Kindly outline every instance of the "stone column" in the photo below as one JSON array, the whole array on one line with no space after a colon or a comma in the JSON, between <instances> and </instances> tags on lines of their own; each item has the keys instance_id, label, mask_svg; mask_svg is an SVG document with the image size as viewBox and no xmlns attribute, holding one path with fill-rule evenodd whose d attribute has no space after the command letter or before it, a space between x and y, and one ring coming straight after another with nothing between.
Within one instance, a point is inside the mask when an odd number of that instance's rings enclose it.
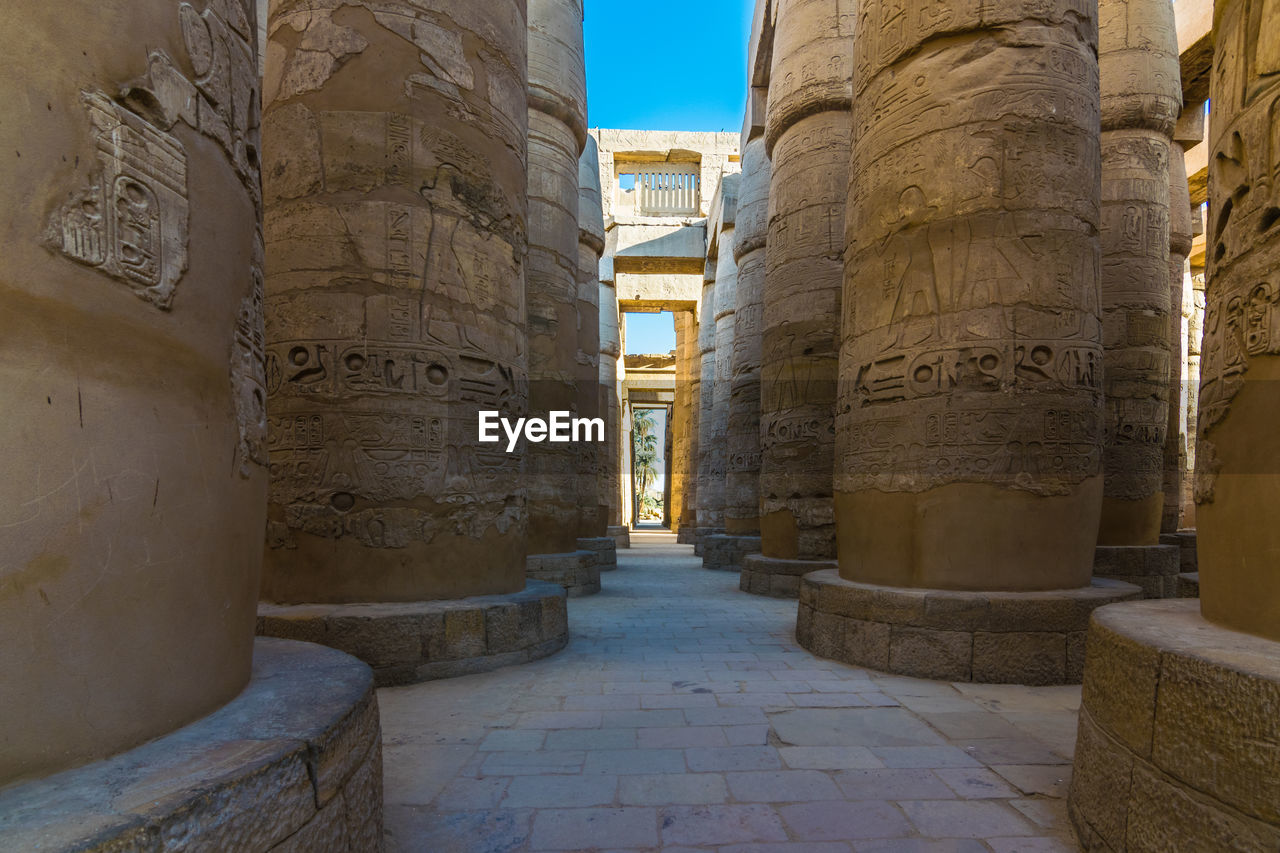
<instances>
[{"instance_id":1,"label":"stone column","mask_svg":"<svg viewBox=\"0 0 1280 853\"><path fill-rule=\"evenodd\" d=\"M761 532L763 557L780 562L755 561L755 572L792 577L831 566L835 551L832 499L833 422L839 342L844 220L848 188L853 14L841 14L842 4L836 0L782 0L777 7L765 129L766 155L773 161L768 203L769 226L763 301L761 392Z\"/></svg>"},{"instance_id":2,"label":"stone column","mask_svg":"<svg viewBox=\"0 0 1280 853\"><path fill-rule=\"evenodd\" d=\"M1170 302L1169 333L1170 380L1165 442L1163 448L1163 504L1161 526L1161 535L1178 533L1182 514L1183 470L1187 459L1183 429L1182 400L1186 390L1186 378L1184 374L1183 307L1187 264L1193 241L1193 224L1183 148L1176 144L1170 150L1170 244L1168 269Z\"/></svg>"},{"instance_id":3,"label":"stone column","mask_svg":"<svg viewBox=\"0 0 1280 853\"><path fill-rule=\"evenodd\" d=\"M602 312L599 267L605 244L598 147L595 139L588 135L579 161L578 184L578 342L577 364L579 371L577 417L601 420L603 432L607 432L607 402L600 386L602 349ZM602 441L596 443L594 433L590 441L576 445L580 535L576 544L578 549L592 551L601 570L616 569L616 542L606 533L609 522L608 491L610 487L607 436L601 435ZM616 300L613 308L616 325ZM616 361L611 374L616 376Z\"/></svg>"},{"instance_id":4,"label":"stone column","mask_svg":"<svg viewBox=\"0 0 1280 853\"><path fill-rule=\"evenodd\" d=\"M715 447L714 436L714 405L716 358L715 349L715 280L716 272L714 259L709 259L706 264L703 287L697 316L698 324L699 381L696 401L698 408L697 487L695 554L702 555L702 539L723 532L723 478L717 480L713 475Z\"/></svg>"},{"instance_id":5,"label":"stone column","mask_svg":"<svg viewBox=\"0 0 1280 853\"><path fill-rule=\"evenodd\" d=\"M582 0L528 0L529 251L526 290L529 344L530 414L545 418L549 412L574 410L580 402L581 371L576 366L578 347L578 161L587 137ZM594 554L577 548L580 529L577 481L577 450L573 444L542 442L527 445L525 482L529 504L528 576L564 584L571 594L589 594L600 589Z\"/></svg>"},{"instance_id":6,"label":"stone column","mask_svg":"<svg viewBox=\"0 0 1280 853\"><path fill-rule=\"evenodd\" d=\"M1280 502L1280 447L1275 426L1280 415L1280 311L1280 67L1280 11L1272 4L1222 0L1215 5L1207 249L1208 299L1201 373L1196 483L1201 598L1122 605L1097 611L1091 626L1069 812L1084 845L1089 849L1132 850L1280 850L1280 780L1273 761L1280 733L1275 697L1280 696L1280 576L1275 561L1280 539L1273 511Z\"/></svg>"},{"instance_id":7,"label":"stone column","mask_svg":"<svg viewBox=\"0 0 1280 853\"><path fill-rule=\"evenodd\" d=\"M527 389L523 294L526 221L525 17L523 0L508 0L483 10L438 0L358 3L338 14L283 0L273 6L266 78L267 373L272 469L264 600L260 631L278 636L317 636L356 652L374 666L381 684L401 683L487 667L565 640L560 626L533 622L539 598L563 609L555 590L524 584L526 516L519 476L522 448L478 441L480 412L524 413ZM506 619L512 598L531 597L528 634L485 629L485 618ZM425 635L422 644L400 642L406 619Z\"/></svg>"},{"instance_id":8,"label":"stone column","mask_svg":"<svg viewBox=\"0 0 1280 853\"><path fill-rule=\"evenodd\" d=\"M678 399L675 411L677 434L684 437L676 446L680 450L676 464L678 475L682 479L680 519L677 541L682 544L696 544L699 460L699 437L701 406L701 368L700 331L697 312L691 311L676 312L674 316L677 342L678 364L676 384Z\"/></svg>"},{"instance_id":9,"label":"stone column","mask_svg":"<svg viewBox=\"0 0 1280 853\"><path fill-rule=\"evenodd\" d=\"M9 66L0 82L6 167L0 174L4 208L0 245L0 595L0 847L11 850L154 849L174 827L194 849L224 849L230 826L243 849L267 850L297 832L323 846L375 849L382 836L377 706L367 666L329 648L253 638L268 484L263 324L263 265L256 20L253 4L143 0L122 4L61 4L14 0L0 39ZM302 741L316 746L311 759L327 769L323 787L314 785L297 750Z\"/></svg>"},{"instance_id":10,"label":"stone column","mask_svg":"<svg viewBox=\"0 0 1280 853\"><path fill-rule=\"evenodd\" d=\"M1034 15L1013 0L929 16L922 0L899 7L864 0L856 38L853 153L835 487L840 569L807 575L801 586L799 641L821 655L924 678L1054 684L1079 679L1087 612L1100 604L1138 594L1137 587L1114 581L1089 581L1101 498L1101 332L1098 301L1098 101L1091 7L1066 0L1039 5Z\"/></svg>"},{"instance_id":11,"label":"stone column","mask_svg":"<svg viewBox=\"0 0 1280 853\"><path fill-rule=\"evenodd\" d=\"M756 563L762 560L760 529L760 480L761 364L763 299L766 271L766 248L769 221L768 205L771 170L762 129L758 127L742 149L743 174L735 230L735 258L738 264L737 331L735 342L733 386L728 437L729 464L726 479L726 531L744 539L740 590L780 596L797 596L799 578L795 575L773 575L753 570Z\"/></svg>"},{"instance_id":12,"label":"stone column","mask_svg":"<svg viewBox=\"0 0 1280 853\"><path fill-rule=\"evenodd\" d=\"M621 478L623 462L621 442L621 415L618 385L618 364L622 355L619 325L620 320L616 290L612 279L606 280L602 277L599 284L600 329L599 386L601 398L600 412L605 421L606 437L604 448L604 501L606 508L606 534L614 539L615 547L629 547L628 527L622 516Z\"/></svg>"},{"instance_id":13,"label":"stone column","mask_svg":"<svg viewBox=\"0 0 1280 853\"><path fill-rule=\"evenodd\" d=\"M1138 583L1149 598L1173 595L1179 554L1174 546L1158 544L1164 496L1164 459L1168 420L1171 362L1169 355L1170 306L1170 166L1173 132L1181 106L1181 86L1173 6L1165 0L1100 0L1099 47L1102 134L1101 279L1104 361L1104 493L1094 574Z\"/></svg>"},{"instance_id":14,"label":"stone column","mask_svg":"<svg viewBox=\"0 0 1280 853\"><path fill-rule=\"evenodd\" d=\"M745 555L742 542L727 530L727 479L730 456L728 442L733 383L733 362L736 344L738 270L734 254L737 206L741 174L723 174L712 203L711 217L708 221L708 250L716 255L716 379L713 403L714 464L710 473L718 492L719 512L723 532L702 541L703 568L727 571L740 571L742 559Z\"/></svg>"}]
</instances>

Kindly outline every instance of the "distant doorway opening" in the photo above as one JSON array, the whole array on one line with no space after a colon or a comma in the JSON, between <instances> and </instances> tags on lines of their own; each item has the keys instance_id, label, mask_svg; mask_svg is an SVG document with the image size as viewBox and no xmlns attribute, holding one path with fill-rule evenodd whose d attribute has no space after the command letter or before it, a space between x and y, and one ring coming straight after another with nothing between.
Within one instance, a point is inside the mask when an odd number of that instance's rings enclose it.
<instances>
[{"instance_id":1,"label":"distant doorway opening","mask_svg":"<svg viewBox=\"0 0 1280 853\"><path fill-rule=\"evenodd\" d=\"M670 469L670 405L638 406L632 408L632 441L633 527L669 527L670 487L668 473Z\"/></svg>"}]
</instances>

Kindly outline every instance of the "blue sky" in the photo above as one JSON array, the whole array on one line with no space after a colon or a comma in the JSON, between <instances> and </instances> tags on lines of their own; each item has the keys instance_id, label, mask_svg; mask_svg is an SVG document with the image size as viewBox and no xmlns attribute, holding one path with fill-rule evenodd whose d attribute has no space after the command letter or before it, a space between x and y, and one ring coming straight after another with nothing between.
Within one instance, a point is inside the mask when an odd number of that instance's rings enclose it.
<instances>
[{"instance_id":1,"label":"blue sky","mask_svg":"<svg viewBox=\"0 0 1280 853\"><path fill-rule=\"evenodd\" d=\"M746 54L754 0L585 0L585 28L589 123L591 127L668 130L740 131L746 93Z\"/></svg>"},{"instance_id":2,"label":"blue sky","mask_svg":"<svg viewBox=\"0 0 1280 853\"><path fill-rule=\"evenodd\" d=\"M591 127L668 130L725 131L736 132L741 129L746 94L746 57L754 0L585 0L585 31L589 121ZM672 314L627 314L627 353L665 353L676 347Z\"/></svg>"}]
</instances>

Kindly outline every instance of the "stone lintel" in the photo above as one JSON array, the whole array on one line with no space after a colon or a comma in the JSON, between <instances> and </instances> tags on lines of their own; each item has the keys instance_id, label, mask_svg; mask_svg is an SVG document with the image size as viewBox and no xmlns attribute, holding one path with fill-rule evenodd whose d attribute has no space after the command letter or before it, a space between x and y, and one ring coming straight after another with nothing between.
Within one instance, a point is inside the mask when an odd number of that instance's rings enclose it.
<instances>
[{"instance_id":1,"label":"stone lintel","mask_svg":"<svg viewBox=\"0 0 1280 853\"><path fill-rule=\"evenodd\" d=\"M915 677L954 681L1040 685L1080 683L1084 662L1084 639L1091 611L1101 606L1138 597L1142 590L1128 583L1096 578L1091 586L1075 589L1027 592L963 591L887 587L844 580L834 568L805 574L800 583L797 642L815 654L859 666Z\"/></svg>"},{"instance_id":2,"label":"stone lintel","mask_svg":"<svg viewBox=\"0 0 1280 853\"><path fill-rule=\"evenodd\" d=\"M1090 623L1079 736L1067 809L1086 850L1280 850L1280 774L1275 773L1280 734L1280 643L1219 627L1201 617L1197 600L1136 602L1098 609Z\"/></svg>"},{"instance_id":3,"label":"stone lintel","mask_svg":"<svg viewBox=\"0 0 1280 853\"><path fill-rule=\"evenodd\" d=\"M258 614L258 634L319 643L352 654L373 668L377 687L396 686L487 671L544 657L562 649L568 640L566 590L555 584L529 579L524 590L515 593L433 601L397 603L275 605L260 603Z\"/></svg>"},{"instance_id":4,"label":"stone lintel","mask_svg":"<svg viewBox=\"0 0 1280 853\"><path fill-rule=\"evenodd\" d=\"M244 691L213 713L165 736L104 760L4 789L0 795L0 846L7 850L74 851L163 851L195 849L253 851L379 850L382 843L382 781L380 724L372 673L367 665L340 651L312 644L262 638L255 641L252 677Z\"/></svg>"}]
</instances>

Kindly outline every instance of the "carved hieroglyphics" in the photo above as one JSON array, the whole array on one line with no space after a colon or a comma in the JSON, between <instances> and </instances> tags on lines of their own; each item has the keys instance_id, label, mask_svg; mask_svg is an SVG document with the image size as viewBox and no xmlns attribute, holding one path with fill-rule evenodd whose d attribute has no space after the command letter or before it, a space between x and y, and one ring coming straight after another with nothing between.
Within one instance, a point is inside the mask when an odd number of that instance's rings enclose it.
<instances>
[{"instance_id":1,"label":"carved hieroglyphics","mask_svg":"<svg viewBox=\"0 0 1280 853\"><path fill-rule=\"evenodd\" d=\"M564 641L562 593L525 582L526 512L520 477L521 448L476 441L479 412L524 413L527 393L524 299L526 220L526 22L522 0L479 7L380 0L331 9L290 2L273 3L265 72L267 382L272 470L261 631L286 636L328 636L365 656L383 683L414 681L552 649ZM486 618L501 619L511 599L519 599L529 630L517 636L484 630ZM577 217L567 224L567 298L576 299ZM378 641L416 621L425 638L420 645ZM470 628L450 630L440 616L452 612ZM568 184L577 208L577 151ZM335 629L357 611L359 630ZM541 598L553 619L540 623Z\"/></svg>"},{"instance_id":2,"label":"carved hieroglyphics","mask_svg":"<svg viewBox=\"0 0 1280 853\"><path fill-rule=\"evenodd\" d=\"M847 0L779 0L768 5L773 29L764 137L772 168L768 201L769 229L762 303L761 440L762 556L751 560L754 572L788 575L829 567L835 551L832 499L832 461L846 205L851 134L850 99L855 6Z\"/></svg>"},{"instance_id":3,"label":"carved hieroglyphics","mask_svg":"<svg viewBox=\"0 0 1280 853\"><path fill-rule=\"evenodd\" d=\"M596 129L590 132L598 142L606 245L601 264L601 282L614 288L620 313L670 311L675 315L677 374L682 377L676 384L670 422L672 467L666 481L672 499L667 507L671 525L682 542L693 542L701 482L698 467L701 394L701 343L707 346L709 370L713 370L715 336L714 297L703 303L707 218L722 174L739 172L738 134L698 132ZM632 523L632 485L622 484L623 525ZM630 446L624 443L621 449L622 480L627 480L631 464ZM624 425L629 422L628 401L624 392L622 403ZM714 393L714 383L707 383L707 393Z\"/></svg>"},{"instance_id":4,"label":"carved hieroglyphics","mask_svg":"<svg viewBox=\"0 0 1280 853\"><path fill-rule=\"evenodd\" d=\"M725 535L735 538L736 565L741 572L742 589L750 591L745 555L760 552L760 416L761 324L765 270L765 248L768 232L768 197L770 178L770 163L766 154L762 125L757 124L747 130L749 138L744 145L733 251L738 268L734 348L732 363L731 394L726 440L727 448L725 499Z\"/></svg>"},{"instance_id":5,"label":"carved hieroglyphics","mask_svg":"<svg viewBox=\"0 0 1280 853\"><path fill-rule=\"evenodd\" d=\"M737 536L728 535L726 529L726 489L729 458L728 431L733 383L733 358L736 347L736 320L738 269L734 256L736 216L741 175L736 173L722 176L712 200L707 223L707 248L708 266L715 274L714 311L704 304L703 323L714 313L714 387L711 398L712 414L712 444L709 455L708 478L701 493L711 506L716 532L702 538L698 544L705 568L734 571L739 571L742 556Z\"/></svg>"},{"instance_id":6,"label":"carved hieroglyphics","mask_svg":"<svg viewBox=\"0 0 1280 853\"><path fill-rule=\"evenodd\" d=\"M1138 592L1126 583L1090 579L1102 491L1101 331L1098 296L1098 94L1093 5L1070 0L1041 4L1033 11L1017 2L948 8L932 16L922 1L902 5L863 0L855 33L854 134L835 478L840 570L809 574L801 588L800 641L821 654L906 674L961 680L1055 683L1078 679L1088 609Z\"/></svg>"},{"instance_id":7,"label":"carved hieroglyphics","mask_svg":"<svg viewBox=\"0 0 1280 853\"><path fill-rule=\"evenodd\" d=\"M162 837L209 849L221 847L231 824L243 849L266 850L304 828L323 841L371 849L381 838L381 777L377 710L368 669L353 658L323 647L254 638L268 479L256 17L245 0L144 0L123 4L59 4L14 0L0 29L7 64L0 95L7 108L0 132L8 162L0 177L0 193L7 202L0 274L0 469L0 779L0 847L13 850L158 849ZM320 787L307 776L313 761L334 769ZM317 752L300 761L301 742L315 743Z\"/></svg>"},{"instance_id":8,"label":"carved hieroglyphics","mask_svg":"<svg viewBox=\"0 0 1280 853\"><path fill-rule=\"evenodd\" d=\"M588 135L578 166L579 197L578 202L578 350L576 362L579 371L577 417L602 420L606 441L581 443L576 449L579 514L578 549L593 551L601 570L616 568L616 541L608 535L611 515L608 499L617 497L617 476L620 458L609 441L609 397L600 386L601 359L613 357L602 353L605 334L617 335L616 298L609 306L601 306L600 260L605 247L597 141ZM616 360L609 371L611 377L616 377ZM607 297L615 297L610 287Z\"/></svg>"},{"instance_id":9,"label":"carved hieroglyphics","mask_svg":"<svg viewBox=\"0 0 1280 853\"><path fill-rule=\"evenodd\" d=\"M1209 120L1207 263L1207 306L1201 372L1195 490L1201 600L1150 601L1098 610L1091 625L1069 810L1083 846L1100 850L1280 850L1280 774L1276 773L1275 745L1280 742L1280 575L1276 564L1280 535L1273 513L1280 502L1280 450L1275 427L1280 415L1280 324L1277 303L1280 299L1280 6L1263 0L1219 0L1214 11L1211 114Z\"/></svg>"},{"instance_id":10,"label":"carved hieroglyphics","mask_svg":"<svg viewBox=\"0 0 1280 853\"><path fill-rule=\"evenodd\" d=\"M1169 343L1172 282L1170 278L1170 203L1172 136L1182 102L1173 8L1167 0L1102 0L1099 5L1099 53L1101 100L1101 295L1104 355L1104 492L1094 574L1142 583L1150 597L1171 595L1180 557L1176 546L1159 544L1164 493L1164 462L1172 368Z\"/></svg>"},{"instance_id":11,"label":"carved hieroglyphics","mask_svg":"<svg viewBox=\"0 0 1280 853\"><path fill-rule=\"evenodd\" d=\"M578 411L585 373L578 367L579 339L578 163L587 135L582 0L530 0L528 5L529 243L526 292L529 347L530 413L542 418L552 411ZM527 569L529 576L562 583L574 595L599 591L597 556L578 547L583 522L578 493L578 454L571 444L546 442L528 444L524 482L529 502L529 534Z\"/></svg>"}]
</instances>

